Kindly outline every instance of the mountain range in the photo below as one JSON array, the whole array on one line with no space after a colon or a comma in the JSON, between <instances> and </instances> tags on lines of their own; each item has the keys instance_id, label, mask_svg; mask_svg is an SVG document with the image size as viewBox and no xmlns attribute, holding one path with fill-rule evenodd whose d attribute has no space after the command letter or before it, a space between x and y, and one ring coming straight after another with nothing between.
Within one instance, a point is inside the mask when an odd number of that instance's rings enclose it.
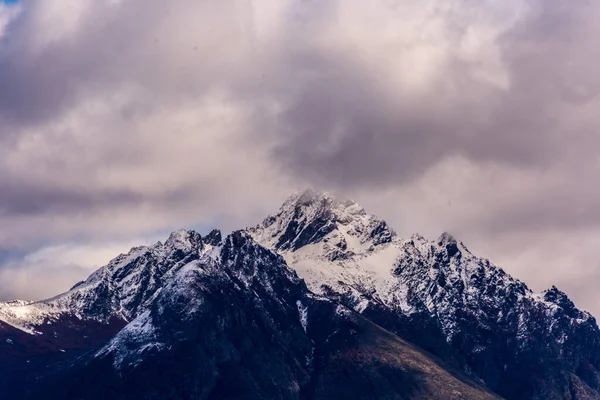
<instances>
[{"instance_id":1,"label":"mountain range","mask_svg":"<svg viewBox=\"0 0 600 400\"><path fill-rule=\"evenodd\" d=\"M191 230L174 231L165 242L136 248L119 256L64 293L43 301L13 301L0 303L0 392L8 399L468 399L600 399L600 332L593 316L577 308L565 293L554 287L537 294L485 258L477 257L461 242L446 232L433 241L419 235L401 238L384 221L368 213L355 202L330 194L307 190L293 194L276 213L257 225L223 236L217 229L205 235Z\"/></svg>"}]
</instances>

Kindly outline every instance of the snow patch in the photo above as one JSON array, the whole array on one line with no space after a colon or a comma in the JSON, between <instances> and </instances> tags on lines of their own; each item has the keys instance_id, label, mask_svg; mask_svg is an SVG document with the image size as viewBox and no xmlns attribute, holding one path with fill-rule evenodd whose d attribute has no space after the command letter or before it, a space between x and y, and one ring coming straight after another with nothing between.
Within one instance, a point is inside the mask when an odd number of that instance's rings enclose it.
<instances>
[{"instance_id":1,"label":"snow patch","mask_svg":"<svg viewBox=\"0 0 600 400\"><path fill-rule=\"evenodd\" d=\"M299 299L296 303L298 310L299 314L300 322L306 334L307 331L308 319L308 308L302 304L302 303Z\"/></svg>"},{"instance_id":2,"label":"snow patch","mask_svg":"<svg viewBox=\"0 0 600 400\"><path fill-rule=\"evenodd\" d=\"M156 329L154 325L149 311L146 311L127 325L104 347L95 354L95 357L102 357L110 355L114 356L113 363L115 368L120 369L126 361L130 364L135 365L140 362L142 353L150 348L161 348L165 345L157 341Z\"/></svg>"}]
</instances>

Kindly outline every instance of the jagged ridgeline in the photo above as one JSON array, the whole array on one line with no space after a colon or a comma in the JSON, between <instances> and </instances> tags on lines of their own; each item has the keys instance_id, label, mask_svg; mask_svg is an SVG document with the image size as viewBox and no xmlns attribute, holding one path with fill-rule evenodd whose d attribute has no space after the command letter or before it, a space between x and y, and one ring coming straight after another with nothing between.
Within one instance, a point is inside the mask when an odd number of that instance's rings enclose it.
<instances>
[{"instance_id":1,"label":"jagged ridgeline","mask_svg":"<svg viewBox=\"0 0 600 400\"><path fill-rule=\"evenodd\" d=\"M190 230L175 231L165 242L138 248L118 257L67 292L42 302L17 301L0 303L0 393L7 393L9 399L132 399L492 399L577 399L600 398L600 335L594 317L578 309L557 287L538 294L487 260L473 255L464 244L445 232L434 242L417 235L400 239L388 225L352 201L307 190L292 195L277 212L257 226L223 237L217 229L204 236Z\"/></svg>"}]
</instances>

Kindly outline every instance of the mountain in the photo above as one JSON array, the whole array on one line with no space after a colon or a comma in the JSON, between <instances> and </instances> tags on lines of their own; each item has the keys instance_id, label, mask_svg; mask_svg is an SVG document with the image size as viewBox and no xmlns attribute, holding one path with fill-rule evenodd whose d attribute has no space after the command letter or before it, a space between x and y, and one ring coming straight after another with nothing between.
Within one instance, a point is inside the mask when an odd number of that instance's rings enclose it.
<instances>
[{"instance_id":1,"label":"mountain","mask_svg":"<svg viewBox=\"0 0 600 400\"><path fill-rule=\"evenodd\" d=\"M376 323L459 367L507 398L599 398L600 334L595 320L589 313L578 310L565 294L554 287L542 293L534 293L522 282L513 278L488 260L474 256L465 245L446 232L434 242L417 235L400 239L383 221L366 213L364 209L353 201L339 199L329 194L304 191L291 196L275 215L267 217L262 224L248 230L256 241L280 253L314 292L339 301Z\"/></svg>"},{"instance_id":2,"label":"mountain","mask_svg":"<svg viewBox=\"0 0 600 400\"><path fill-rule=\"evenodd\" d=\"M158 289L149 303L136 303L137 316L108 341L101 340L85 352L52 360L51 369L35 370L39 378L23 389L12 388L12 398L77 399L166 399L222 399L226 398L291 399L385 398L396 399L493 399L497 397L458 371L444 366L441 362L340 304L312 293L280 256L260 246L245 232L237 231L209 249L204 246L187 246L194 259L180 267L177 261L170 270L172 277ZM150 265L173 257L143 258L149 263L134 262L144 251L135 250L136 257L120 257L90 277L88 284L79 286L63 296L72 296L74 291L88 291L98 276L118 278L118 274L109 274L123 268L123 259L136 265L133 270L156 271ZM96 315L97 308L77 303L86 312ZM32 337L43 336L37 326L28 334ZM147 286L133 285L139 293L147 293ZM194 231L178 236L199 238ZM118 308L113 308L119 316L125 312Z\"/></svg>"},{"instance_id":3,"label":"mountain","mask_svg":"<svg viewBox=\"0 0 600 400\"><path fill-rule=\"evenodd\" d=\"M129 253L120 255L95 272L86 280L78 283L67 292L41 302L16 302L0 303L0 318L7 323L30 333L36 333L37 326L45 329L63 316L74 316L80 319L90 319L102 322L113 320L128 321L135 317L151 302L153 297L179 268L196 259L205 251L211 248L211 244L205 244L197 232L181 230L172 233L164 244L159 242L151 246L134 247Z\"/></svg>"},{"instance_id":4,"label":"mountain","mask_svg":"<svg viewBox=\"0 0 600 400\"><path fill-rule=\"evenodd\" d=\"M128 254L120 255L67 292L41 302L16 301L0 303L0 392L14 399L97 399L101 398L188 399L486 399L501 396L510 399L600 399L600 333L593 317L579 309L556 287L537 294L487 260L473 255L464 244L445 232L434 242L417 235L400 239L385 222L369 214L357 203L325 193L303 191L290 196L277 213L256 226L224 237L216 229L204 237L195 231L177 230L164 242L132 249Z\"/></svg>"}]
</instances>

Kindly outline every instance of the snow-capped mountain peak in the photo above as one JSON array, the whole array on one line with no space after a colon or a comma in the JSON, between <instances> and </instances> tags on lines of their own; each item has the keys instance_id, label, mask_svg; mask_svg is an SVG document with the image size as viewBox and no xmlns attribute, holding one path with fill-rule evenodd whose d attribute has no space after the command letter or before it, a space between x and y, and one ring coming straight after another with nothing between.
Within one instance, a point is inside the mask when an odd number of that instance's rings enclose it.
<instances>
[{"instance_id":1,"label":"snow-capped mountain peak","mask_svg":"<svg viewBox=\"0 0 600 400\"><path fill-rule=\"evenodd\" d=\"M188 252L201 250L203 246L201 235L197 231L181 229L176 231L172 232L167 240L164 245L164 251L167 253L173 253L179 251L183 253L188 253Z\"/></svg>"},{"instance_id":2,"label":"snow-capped mountain peak","mask_svg":"<svg viewBox=\"0 0 600 400\"><path fill-rule=\"evenodd\" d=\"M391 242L395 235L385 222L372 215L368 215L362 206L351 200L337 198L331 193L306 190L296 193L288 198L276 214L268 217L258 226L249 230L253 237L262 244L282 252L293 252L310 245L318 244L324 252L325 256L332 260L346 258L371 251L376 247Z\"/></svg>"}]
</instances>

